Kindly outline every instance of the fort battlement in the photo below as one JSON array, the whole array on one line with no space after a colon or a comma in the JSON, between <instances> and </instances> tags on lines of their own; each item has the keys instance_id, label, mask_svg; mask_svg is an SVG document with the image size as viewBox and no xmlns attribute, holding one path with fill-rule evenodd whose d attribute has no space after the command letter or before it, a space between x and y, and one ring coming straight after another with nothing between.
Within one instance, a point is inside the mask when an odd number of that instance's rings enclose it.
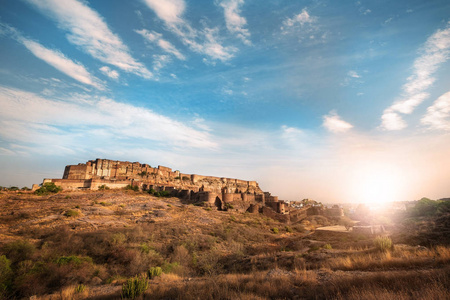
<instances>
[{"instance_id":1,"label":"fort battlement","mask_svg":"<svg viewBox=\"0 0 450 300\"><path fill-rule=\"evenodd\" d=\"M237 179L181 173L165 166L151 167L150 165L137 162L120 161L104 159L97 159L82 163L66 166L64 172L62 179L45 179L44 182L53 182L66 190L87 189L96 190L100 185L105 185L111 188L121 188L129 184L137 186L142 189L145 189L152 186L170 186L182 190L188 190L209 192L221 194L224 192L231 194L236 193L241 193L257 195L264 194L256 181L249 181Z\"/></svg>"},{"instance_id":2,"label":"fort battlement","mask_svg":"<svg viewBox=\"0 0 450 300\"><path fill-rule=\"evenodd\" d=\"M262 191L256 181L248 181L240 179L189 174L182 173L178 170L174 171L170 167L161 166L155 167L137 162L120 161L104 159L96 159L74 165L66 165L62 179L44 179L44 183L52 182L66 190L96 190L103 186L110 188L123 188L129 185L137 187L141 190L154 190L158 192L163 191L169 192L170 195L182 198L191 203L201 203L206 206L213 207L222 210L250 211L255 212L269 209L275 213L282 214L288 213L286 202L278 200L278 197Z\"/></svg>"}]
</instances>

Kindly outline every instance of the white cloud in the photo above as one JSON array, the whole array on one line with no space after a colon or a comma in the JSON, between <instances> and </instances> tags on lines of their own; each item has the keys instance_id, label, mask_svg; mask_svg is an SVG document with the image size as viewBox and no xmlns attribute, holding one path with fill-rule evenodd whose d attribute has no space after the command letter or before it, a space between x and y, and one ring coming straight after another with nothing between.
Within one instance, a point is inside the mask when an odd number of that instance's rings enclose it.
<instances>
[{"instance_id":1,"label":"white cloud","mask_svg":"<svg viewBox=\"0 0 450 300\"><path fill-rule=\"evenodd\" d=\"M153 69L156 73L157 72L168 64L171 60L171 58L167 55L153 55Z\"/></svg>"},{"instance_id":2,"label":"white cloud","mask_svg":"<svg viewBox=\"0 0 450 300\"><path fill-rule=\"evenodd\" d=\"M211 131L212 129L205 123L205 119L198 117L192 121L192 124L196 127L202 130L207 131Z\"/></svg>"},{"instance_id":3,"label":"white cloud","mask_svg":"<svg viewBox=\"0 0 450 300\"><path fill-rule=\"evenodd\" d=\"M102 85L98 79L90 74L82 64L73 61L66 57L60 52L55 50L51 50L44 47L40 44L36 42L24 38L21 43L37 57L43 60L47 63L65 74L80 82L97 88L98 89L104 89Z\"/></svg>"},{"instance_id":4,"label":"white cloud","mask_svg":"<svg viewBox=\"0 0 450 300\"><path fill-rule=\"evenodd\" d=\"M162 38L162 34L158 33L154 31L150 32L145 29L141 29L143 30L135 30L135 32L139 34L143 37L144 37L146 41L155 43L162 49L168 53L169 53L181 60L185 60L186 59L184 55L172 44L166 40Z\"/></svg>"},{"instance_id":5,"label":"white cloud","mask_svg":"<svg viewBox=\"0 0 450 300\"><path fill-rule=\"evenodd\" d=\"M4 23L0 23L0 29L1 33L12 38L26 47L32 54L66 75L84 84L89 85L101 90L104 89L103 83L97 78L89 73L85 67L80 63L73 61L65 56L64 54L57 50L48 49L39 43L27 38L23 37L21 33L16 29Z\"/></svg>"},{"instance_id":6,"label":"white cloud","mask_svg":"<svg viewBox=\"0 0 450 300\"><path fill-rule=\"evenodd\" d=\"M281 137L284 140L288 142L292 145L295 145L302 141L302 138L306 136L304 132L300 129L294 127L290 127L282 124L281 128L282 132Z\"/></svg>"},{"instance_id":7,"label":"white cloud","mask_svg":"<svg viewBox=\"0 0 450 300\"><path fill-rule=\"evenodd\" d=\"M247 23L246 19L240 15L240 6L244 5L244 0L223 0L220 4L221 7L224 8L224 13L227 29L232 33L237 35L237 37L241 39L245 44L250 45L251 43L249 39L250 35L249 31L245 27Z\"/></svg>"},{"instance_id":8,"label":"white cloud","mask_svg":"<svg viewBox=\"0 0 450 300\"><path fill-rule=\"evenodd\" d=\"M393 19L392 17L389 18L384 21L384 24L386 24L390 23Z\"/></svg>"},{"instance_id":9,"label":"white cloud","mask_svg":"<svg viewBox=\"0 0 450 300\"><path fill-rule=\"evenodd\" d=\"M384 128L388 130L400 130L406 128L407 126L406 122L403 120L399 114L393 111L385 111L382 116L382 123Z\"/></svg>"},{"instance_id":10,"label":"white cloud","mask_svg":"<svg viewBox=\"0 0 450 300\"><path fill-rule=\"evenodd\" d=\"M163 20L169 24L173 24L184 23L184 20L182 19L182 15L184 12L186 6L184 0L163 0L165 1L157 0L143 0L152 10L154 10L158 17Z\"/></svg>"},{"instance_id":11,"label":"white cloud","mask_svg":"<svg viewBox=\"0 0 450 300\"><path fill-rule=\"evenodd\" d=\"M332 111L327 115L323 116L323 126L328 130L334 133L341 133L346 132L352 128L353 128L353 125L341 119L339 115L337 115L337 113L333 111Z\"/></svg>"},{"instance_id":12,"label":"white cloud","mask_svg":"<svg viewBox=\"0 0 450 300\"><path fill-rule=\"evenodd\" d=\"M159 0L144 0L145 4L154 11L159 18L163 20L168 29L178 36L184 44L191 48L195 52L206 55L213 59L217 60L226 61L232 58L237 50L235 47L221 45L218 35L218 29L205 27L203 30L195 30L187 21L183 19L183 14L186 6L184 0L167 0L163 1Z\"/></svg>"},{"instance_id":13,"label":"white cloud","mask_svg":"<svg viewBox=\"0 0 450 300\"><path fill-rule=\"evenodd\" d=\"M283 25L287 27L292 27L296 25L304 26L306 24L310 24L315 22L316 20L316 18L311 16L310 15L306 9L305 7L300 13L291 18L287 18L287 19L283 21Z\"/></svg>"},{"instance_id":14,"label":"white cloud","mask_svg":"<svg viewBox=\"0 0 450 300\"><path fill-rule=\"evenodd\" d=\"M404 128L408 125L401 119L400 113L405 114L411 114L417 106L430 96L425 92L434 82L437 79L433 76L441 64L448 60L450 52L450 22L448 22L446 28L437 30L434 34L429 37L425 43L422 50L422 55L414 61L413 70L413 74L407 78L407 82L402 86L403 92L401 96L401 100L397 101L385 110L383 114L381 128L388 130L399 130Z\"/></svg>"},{"instance_id":15,"label":"white cloud","mask_svg":"<svg viewBox=\"0 0 450 300\"><path fill-rule=\"evenodd\" d=\"M348 76L352 77L353 78L359 78L361 77L356 71L352 70L348 72Z\"/></svg>"},{"instance_id":16,"label":"white cloud","mask_svg":"<svg viewBox=\"0 0 450 300\"><path fill-rule=\"evenodd\" d=\"M119 77L119 73L115 70L110 69L108 66L104 66L99 69L99 70L107 76L113 79L118 79Z\"/></svg>"},{"instance_id":17,"label":"white cloud","mask_svg":"<svg viewBox=\"0 0 450 300\"><path fill-rule=\"evenodd\" d=\"M120 38L110 30L101 16L95 11L86 5L85 1L69 0L64 1L54 0L26 0L45 14L56 20L60 28L68 32L67 39L72 43L78 46L85 52L104 63L112 65L124 71L136 74L145 78L151 78L152 74L143 64L135 60L131 55L127 46L123 44Z\"/></svg>"},{"instance_id":18,"label":"white cloud","mask_svg":"<svg viewBox=\"0 0 450 300\"><path fill-rule=\"evenodd\" d=\"M288 35L292 36L296 38L304 43L312 45L325 42L327 36L327 32L324 32L321 26L318 21L318 17L312 16L305 7L300 13L295 15L291 18L287 18L282 22L282 26L280 27L282 35Z\"/></svg>"},{"instance_id":19,"label":"white cloud","mask_svg":"<svg viewBox=\"0 0 450 300\"><path fill-rule=\"evenodd\" d=\"M3 139L16 141L36 143L50 142L59 138L69 139L75 135L71 131L77 131L77 136L90 135L93 129L99 130L103 129L110 135L120 139L133 138L161 142L168 146L185 146L210 149L216 148L216 143L212 141L208 132L195 129L180 122L156 113L146 108L118 102L104 97L99 98L86 95L82 96L74 95L73 99L57 100L49 98L45 99L35 94L15 89L0 86L0 102L2 109L0 113L0 119L3 123L0 135ZM66 140L62 145L70 145L74 142ZM73 129L56 129L60 126Z\"/></svg>"},{"instance_id":20,"label":"white cloud","mask_svg":"<svg viewBox=\"0 0 450 300\"><path fill-rule=\"evenodd\" d=\"M226 61L232 58L237 50L235 47L228 46L226 47L221 45L218 40L218 29L216 28L213 29L209 28L205 28L202 32L205 38L203 45L198 44L196 45L192 45L193 49L197 49L198 52L208 54L212 59L217 59L222 61Z\"/></svg>"},{"instance_id":21,"label":"white cloud","mask_svg":"<svg viewBox=\"0 0 450 300\"><path fill-rule=\"evenodd\" d=\"M438 98L431 106L427 108L427 112L421 120L421 124L428 125L430 129L433 129L450 131L450 92L447 92Z\"/></svg>"}]
</instances>

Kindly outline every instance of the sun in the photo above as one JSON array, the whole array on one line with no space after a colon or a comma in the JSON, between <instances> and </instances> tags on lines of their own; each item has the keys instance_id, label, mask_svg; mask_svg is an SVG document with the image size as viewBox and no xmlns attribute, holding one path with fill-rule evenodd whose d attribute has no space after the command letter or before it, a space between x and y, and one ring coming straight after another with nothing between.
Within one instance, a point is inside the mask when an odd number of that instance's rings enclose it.
<instances>
[{"instance_id":1,"label":"sun","mask_svg":"<svg viewBox=\"0 0 450 300\"><path fill-rule=\"evenodd\" d=\"M375 204L378 203L384 203L388 202L401 201L404 190L404 177L399 169L394 166L374 163L363 165L356 173L356 177L353 183L354 196L358 198L358 202L371 203Z\"/></svg>"}]
</instances>

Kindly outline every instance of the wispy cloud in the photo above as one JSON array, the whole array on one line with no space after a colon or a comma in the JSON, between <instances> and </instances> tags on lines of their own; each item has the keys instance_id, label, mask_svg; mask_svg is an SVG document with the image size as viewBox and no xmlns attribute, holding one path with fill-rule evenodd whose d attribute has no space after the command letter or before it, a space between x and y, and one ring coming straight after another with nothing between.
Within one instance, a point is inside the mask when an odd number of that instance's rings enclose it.
<instances>
[{"instance_id":1,"label":"wispy cloud","mask_svg":"<svg viewBox=\"0 0 450 300\"><path fill-rule=\"evenodd\" d=\"M309 41L315 43L322 42L326 39L327 33L322 30L317 17L311 15L306 8L303 8L301 12L297 14L290 18L289 17L284 20L280 29L282 34L285 35L292 34L302 42Z\"/></svg>"},{"instance_id":2,"label":"wispy cloud","mask_svg":"<svg viewBox=\"0 0 450 300\"><path fill-rule=\"evenodd\" d=\"M240 7L244 4L244 0L224 0L220 2L220 6L224 9L225 20L228 31L233 34L236 34L238 38L240 38L245 44L250 45L251 43L249 39L250 37L250 33L246 27L247 23L245 18L241 16Z\"/></svg>"},{"instance_id":3,"label":"wispy cloud","mask_svg":"<svg viewBox=\"0 0 450 300\"><path fill-rule=\"evenodd\" d=\"M182 0L167 0L163 1L159 0L144 0L145 4L156 13L157 16L164 22L168 29L178 36L184 44L191 48L195 52L206 55L215 60L226 61L232 58L237 50L235 47L229 46L223 46L220 41L217 28L210 28L206 27L200 31L195 29L182 17L187 4Z\"/></svg>"},{"instance_id":4,"label":"wispy cloud","mask_svg":"<svg viewBox=\"0 0 450 300\"><path fill-rule=\"evenodd\" d=\"M72 43L78 46L85 52L104 63L112 65L124 71L136 74L145 78L151 78L152 74L144 65L133 58L130 53L128 48L117 35L112 32L101 16L87 5L85 1L69 0L64 1L54 0L26 0L45 14L55 20L60 28L68 32L67 39Z\"/></svg>"},{"instance_id":5,"label":"wispy cloud","mask_svg":"<svg viewBox=\"0 0 450 300\"><path fill-rule=\"evenodd\" d=\"M173 44L162 38L162 34L158 33L154 31L150 32L149 31L145 29L140 29L142 30L135 30L135 32L142 36L147 42L151 42L156 44L162 49L166 52L171 54L175 56L177 58L181 60L185 60L186 58L185 57Z\"/></svg>"},{"instance_id":6,"label":"wispy cloud","mask_svg":"<svg viewBox=\"0 0 450 300\"><path fill-rule=\"evenodd\" d=\"M297 128L284 125L281 126L282 133L281 135L282 139L283 139L289 143L292 144L298 143L300 139L306 136L303 130Z\"/></svg>"},{"instance_id":7,"label":"wispy cloud","mask_svg":"<svg viewBox=\"0 0 450 300\"><path fill-rule=\"evenodd\" d=\"M332 111L327 115L323 116L323 126L328 130L334 133L341 133L346 132L352 128L353 128L353 125L341 119L339 115L336 112Z\"/></svg>"},{"instance_id":8,"label":"wispy cloud","mask_svg":"<svg viewBox=\"0 0 450 300\"><path fill-rule=\"evenodd\" d=\"M32 54L66 75L84 84L92 86L103 91L104 87L102 82L97 78L89 73L85 67L80 63L67 58L64 54L57 50L47 48L35 41L24 37L18 30L6 24L0 23L0 29L3 34L9 36L26 47Z\"/></svg>"},{"instance_id":9,"label":"wispy cloud","mask_svg":"<svg viewBox=\"0 0 450 300\"><path fill-rule=\"evenodd\" d=\"M107 66L104 66L99 69L103 74L104 74L109 77L113 79L118 79L119 77L119 73L115 70L113 70Z\"/></svg>"},{"instance_id":10,"label":"wispy cloud","mask_svg":"<svg viewBox=\"0 0 450 300\"><path fill-rule=\"evenodd\" d=\"M103 97L92 97L88 95L74 95L72 99L57 100L49 98L45 99L33 93L6 87L0 87L0 101L2 108L0 112L0 119L3 123L2 128L8 129L0 131L0 135L4 140L40 143L41 139L49 143L54 135L61 136L67 139L76 136L78 139L83 136L91 136L91 130L103 132L111 139L134 139L149 140L163 143L167 147L187 146L197 148L214 149L216 144L211 138L208 132L192 128L180 122L154 112L144 107L138 107ZM64 145L73 145L73 141L66 140Z\"/></svg>"},{"instance_id":11,"label":"wispy cloud","mask_svg":"<svg viewBox=\"0 0 450 300\"><path fill-rule=\"evenodd\" d=\"M447 92L438 98L431 106L427 108L427 112L423 118L421 119L421 123L425 125L429 126L430 129L444 130L449 131L450 129L450 92Z\"/></svg>"},{"instance_id":12,"label":"wispy cloud","mask_svg":"<svg viewBox=\"0 0 450 300\"><path fill-rule=\"evenodd\" d=\"M153 70L156 72L158 72L168 64L171 60L171 58L167 55L153 55Z\"/></svg>"},{"instance_id":13,"label":"wispy cloud","mask_svg":"<svg viewBox=\"0 0 450 300\"><path fill-rule=\"evenodd\" d=\"M400 130L408 126L402 118L400 114L411 114L417 106L430 96L426 91L436 80L434 74L442 63L448 60L450 52L450 22L448 22L446 28L437 30L434 34L429 37L425 43L421 51L422 55L415 60L413 67L413 74L407 78L407 83L402 86L403 92L401 96L402 99L397 101L385 110L382 116L382 121L381 128L388 130Z\"/></svg>"},{"instance_id":14,"label":"wispy cloud","mask_svg":"<svg viewBox=\"0 0 450 300\"><path fill-rule=\"evenodd\" d=\"M352 77L353 78L359 78L361 77L356 71L352 70L348 72L348 76Z\"/></svg>"},{"instance_id":15,"label":"wispy cloud","mask_svg":"<svg viewBox=\"0 0 450 300\"><path fill-rule=\"evenodd\" d=\"M297 25L304 26L308 24L312 24L312 23L316 22L316 18L311 16L306 9L305 7L299 14L295 15L291 18L288 18L283 21L283 25L287 28L289 28L293 27Z\"/></svg>"},{"instance_id":16,"label":"wispy cloud","mask_svg":"<svg viewBox=\"0 0 450 300\"><path fill-rule=\"evenodd\" d=\"M363 83L362 79L361 81L362 76L355 71L354 70L350 70L349 72L348 70L347 76L346 76L341 84L341 86L347 86L352 83Z\"/></svg>"}]
</instances>

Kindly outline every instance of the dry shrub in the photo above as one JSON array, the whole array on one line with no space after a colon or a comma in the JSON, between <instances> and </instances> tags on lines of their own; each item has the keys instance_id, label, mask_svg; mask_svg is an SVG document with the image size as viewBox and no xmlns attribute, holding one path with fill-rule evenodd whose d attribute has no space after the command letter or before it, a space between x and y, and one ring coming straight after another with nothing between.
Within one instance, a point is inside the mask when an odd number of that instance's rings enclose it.
<instances>
[{"instance_id":1,"label":"dry shrub","mask_svg":"<svg viewBox=\"0 0 450 300\"><path fill-rule=\"evenodd\" d=\"M393 245L392 241L389 237L383 236L377 236L374 240L373 242L376 249L380 251L387 251L391 249L392 249Z\"/></svg>"},{"instance_id":2,"label":"dry shrub","mask_svg":"<svg viewBox=\"0 0 450 300\"><path fill-rule=\"evenodd\" d=\"M212 249L214 250L204 252L200 254L197 255L196 260L195 267L197 271L200 275L209 274L207 275L220 274L223 267L219 262L221 256L220 252L215 249Z\"/></svg>"},{"instance_id":3,"label":"dry shrub","mask_svg":"<svg viewBox=\"0 0 450 300\"><path fill-rule=\"evenodd\" d=\"M358 278L343 279L333 280L324 291L324 296L328 298L341 299L374 299L372 300L384 299L449 299L450 295L448 288L450 281L450 270L448 267L442 270L424 271L410 272L402 271L382 272L371 274Z\"/></svg>"},{"instance_id":4,"label":"dry shrub","mask_svg":"<svg viewBox=\"0 0 450 300\"><path fill-rule=\"evenodd\" d=\"M71 285L63 288L60 293L60 300L68 300L81 299L85 299L88 297L89 293L88 289L86 286L82 285Z\"/></svg>"},{"instance_id":5,"label":"dry shrub","mask_svg":"<svg viewBox=\"0 0 450 300\"><path fill-rule=\"evenodd\" d=\"M192 261L192 257L188 250L182 245L178 245L180 246L176 246L172 255L171 256L171 261L174 262L178 262L183 266L187 266L191 265Z\"/></svg>"},{"instance_id":6,"label":"dry shrub","mask_svg":"<svg viewBox=\"0 0 450 300\"><path fill-rule=\"evenodd\" d=\"M4 253L8 259L10 259L12 263L17 263L24 260L28 260L32 259L35 253L36 249L36 248L33 244L26 240L18 240L4 245L2 249L1 249L3 254Z\"/></svg>"},{"instance_id":7,"label":"dry shrub","mask_svg":"<svg viewBox=\"0 0 450 300\"><path fill-rule=\"evenodd\" d=\"M160 256L153 251L151 251L147 254L137 249L126 248L123 246L118 246L111 252L109 257L107 261L108 265L114 268L115 273L127 276L132 276L132 275L141 273L146 271L148 267L156 261L157 263L154 265L159 265L163 260L159 258Z\"/></svg>"},{"instance_id":8,"label":"dry shrub","mask_svg":"<svg viewBox=\"0 0 450 300\"><path fill-rule=\"evenodd\" d=\"M447 263L450 262L450 247L441 246L437 246L434 251L437 254L438 258L437 258L439 262L443 263Z\"/></svg>"},{"instance_id":9,"label":"dry shrub","mask_svg":"<svg viewBox=\"0 0 450 300\"><path fill-rule=\"evenodd\" d=\"M215 276L186 282L175 281L153 286L146 294L150 299L178 299L179 295L183 295L183 299L269 299L292 299L296 294L295 286L308 286L317 283L315 274L311 271L303 271L294 272L291 276L267 276L267 272L259 272L247 275L239 274L231 274Z\"/></svg>"}]
</instances>

